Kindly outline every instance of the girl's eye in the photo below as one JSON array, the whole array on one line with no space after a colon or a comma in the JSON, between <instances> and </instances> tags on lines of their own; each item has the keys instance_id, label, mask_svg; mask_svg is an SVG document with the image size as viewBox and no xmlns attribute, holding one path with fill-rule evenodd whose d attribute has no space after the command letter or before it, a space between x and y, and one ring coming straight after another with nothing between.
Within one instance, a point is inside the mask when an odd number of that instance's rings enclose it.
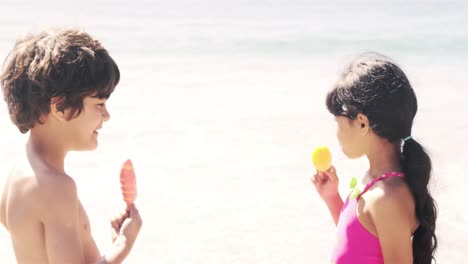
<instances>
[{"instance_id":1,"label":"girl's eye","mask_svg":"<svg viewBox=\"0 0 468 264\"><path fill-rule=\"evenodd\" d=\"M102 103L98 104L98 106L103 107L105 106L105 103Z\"/></svg>"}]
</instances>

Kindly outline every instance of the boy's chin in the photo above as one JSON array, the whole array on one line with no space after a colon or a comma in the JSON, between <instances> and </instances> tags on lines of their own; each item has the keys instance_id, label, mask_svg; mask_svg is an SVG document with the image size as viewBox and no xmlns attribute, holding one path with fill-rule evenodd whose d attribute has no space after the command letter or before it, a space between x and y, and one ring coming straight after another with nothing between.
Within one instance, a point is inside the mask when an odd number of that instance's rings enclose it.
<instances>
[{"instance_id":1,"label":"boy's chin","mask_svg":"<svg viewBox=\"0 0 468 264\"><path fill-rule=\"evenodd\" d=\"M88 146L90 147L85 150L90 151L96 150L98 146L97 142L95 143L90 146Z\"/></svg>"},{"instance_id":2,"label":"boy's chin","mask_svg":"<svg viewBox=\"0 0 468 264\"><path fill-rule=\"evenodd\" d=\"M93 151L97 149L97 144L85 150L86 151Z\"/></svg>"},{"instance_id":3,"label":"boy's chin","mask_svg":"<svg viewBox=\"0 0 468 264\"><path fill-rule=\"evenodd\" d=\"M98 144L96 143L91 143L93 144L79 146L79 147L74 148L72 151L92 151L97 149Z\"/></svg>"}]
</instances>

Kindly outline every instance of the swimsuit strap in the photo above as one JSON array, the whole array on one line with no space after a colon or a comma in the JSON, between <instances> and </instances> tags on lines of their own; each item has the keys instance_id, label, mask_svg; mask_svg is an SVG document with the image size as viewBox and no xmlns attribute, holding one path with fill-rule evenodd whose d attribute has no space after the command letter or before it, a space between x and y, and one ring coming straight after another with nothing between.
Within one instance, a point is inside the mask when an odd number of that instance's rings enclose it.
<instances>
[{"instance_id":1,"label":"swimsuit strap","mask_svg":"<svg viewBox=\"0 0 468 264\"><path fill-rule=\"evenodd\" d=\"M384 174L374 179L365 186L363 191L358 195L357 200L359 200L361 196L369 190L373 185L379 181L392 177L404 177L404 174L400 172L391 172Z\"/></svg>"}]
</instances>

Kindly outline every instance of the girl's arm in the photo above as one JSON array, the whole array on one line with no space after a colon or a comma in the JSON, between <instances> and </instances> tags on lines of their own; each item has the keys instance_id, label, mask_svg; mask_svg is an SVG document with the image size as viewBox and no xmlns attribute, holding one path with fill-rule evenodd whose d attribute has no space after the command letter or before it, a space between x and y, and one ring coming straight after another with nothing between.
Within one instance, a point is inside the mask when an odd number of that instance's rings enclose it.
<instances>
[{"instance_id":1,"label":"girl's arm","mask_svg":"<svg viewBox=\"0 0 468 264\"><path fill-rule=\"evenodd\" d=\"M343 201L338 191L339 180L338 179L335 168L332 165L327 171L323 172L318 172L313 176L311 180L320 196L325 201L336 226L338 223L340 213L343 205Z\"/></svg>"},{"instance_id":2,"label":"girl's arm","mask_svg":"<svg viewBox=\"0 0 468 264\"><path fill-rule=\"evenodd\" d=\"M325 198L323 198L327 206L334 221L335 225L337 226L340 215L343 204L343 201L339 193L336 193L336 196Z\"/></svg>"},{"instance_id":3,"label":"girl's arm","mask_svg":"<svg viewBox=\"0 0 468 264\"><path fill-rule=\"evenodd\" d=\"M369 208L372 219L375 226L380 243L385 264L413 264L412 245L412 239L411 241L414 217L414 211L411 211L408 201L411 201L412 198L408 192L402 188L398 188L401 190L386 190L374 200L369 202Z\"/></svg>"}]
</instances>

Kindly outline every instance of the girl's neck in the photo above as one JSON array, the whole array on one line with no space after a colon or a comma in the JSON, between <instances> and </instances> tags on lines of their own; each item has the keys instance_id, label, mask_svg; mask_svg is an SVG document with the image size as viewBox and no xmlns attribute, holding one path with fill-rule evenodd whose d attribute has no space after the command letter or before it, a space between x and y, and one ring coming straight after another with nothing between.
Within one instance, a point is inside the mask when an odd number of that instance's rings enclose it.
<instances>
[{"instance_id":1,"label":"girl's neck","mask_svg":"<svg viewBox=\"0 0 468 264\"><path fill-rule=\"evenodd\" d=\"M367 154L367 157L369 161L369 166L368 177L374 179L384 174L389 172L393 172L402 171L400 160L400 155L401 157L399 146L391 143L384 139L379 139L373 146Z\"/></svg>"}]
</instances>

